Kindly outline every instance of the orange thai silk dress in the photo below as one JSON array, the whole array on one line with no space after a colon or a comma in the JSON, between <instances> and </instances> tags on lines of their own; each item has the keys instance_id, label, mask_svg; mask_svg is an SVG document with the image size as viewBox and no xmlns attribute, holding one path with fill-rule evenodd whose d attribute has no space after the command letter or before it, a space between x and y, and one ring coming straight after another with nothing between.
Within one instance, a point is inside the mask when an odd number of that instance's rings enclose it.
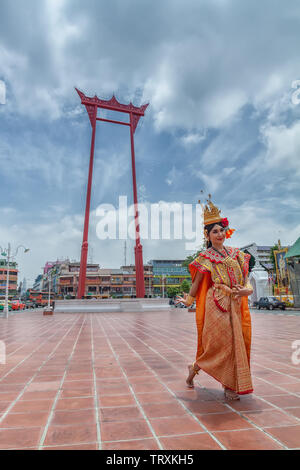
<instances>
[{"instance_id":1,"label":"orange thai silk dress","mask_svg":"<svg viewBox=\"0 0 300 470\"><path fill-rule=\"evenodd\" d=\"M205 372L212 376L224 386L240 394L245 394L253 392L250 369L251 321L247 297L234 298L232 288L238 284L245 286L247 281L250 256L236 248L226 247L227 253L224 249L218 253L212 247L201 253L189 266L190 271L193 281L198 271L204 274L196 296L196 320L198 336L198 343L196 359L196 364Z\"/></svg>"}]
</instances>

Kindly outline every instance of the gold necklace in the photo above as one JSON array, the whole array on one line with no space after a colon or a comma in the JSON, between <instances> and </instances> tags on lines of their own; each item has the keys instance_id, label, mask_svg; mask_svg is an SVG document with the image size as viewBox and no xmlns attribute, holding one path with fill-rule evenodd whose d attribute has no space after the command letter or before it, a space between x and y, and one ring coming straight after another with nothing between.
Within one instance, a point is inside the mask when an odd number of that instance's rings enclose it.
<instances>
[{"instance_id":1,"label":"gold necklace","mask_svg":"<svg viewBox=\"0 0 300 470\"><path fill-rule=\"evenodd\" d=\"M216 249L212 246L213 250L219 253L224 259L222 262L226 267L231 267L231 268L235 266L236 265L236 261L230 256L225 247L224 246L225 253L226 251L227 256L226 256L218 250Z\"/></svg>"}]
</instances>

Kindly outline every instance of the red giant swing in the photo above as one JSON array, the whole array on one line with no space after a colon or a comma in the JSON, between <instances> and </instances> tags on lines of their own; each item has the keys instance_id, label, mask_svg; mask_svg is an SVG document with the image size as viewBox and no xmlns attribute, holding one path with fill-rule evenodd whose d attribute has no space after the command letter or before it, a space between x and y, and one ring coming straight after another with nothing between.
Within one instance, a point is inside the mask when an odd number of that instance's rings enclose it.
<instances>
[{"instance_id":1,"label":"red giant swing","mask_svg":"<svg viewBox=\"0 0 300 470\"><path fill-rule=\"evenodd\" d=\"M136 285L136 298L144 298L145 294L144 273L142 247L140 240L139 219L135 164L134 139L134 134L139 121L149 104L145 104L140 107L136 107L131 103L127 105L119 103L114 95L110 100L101 100L96 96L92 98L86 96L81 91L75 88L81 99L81 104L85 105L92 127L92 133L90 155L89 170L86 201L85 217L81 255L79 279L77 295L78 299L84 298L85 288L88 248L88 238L90 205L93 167L96 127L97 121L101 121L129 126L130 128L131 151L133 189L134 208L135 220L135 236L136 240L135 251ZM98 108L120 112L129 114L129 122L122 122L98 117Z\"/></svg>"}]
</instances>

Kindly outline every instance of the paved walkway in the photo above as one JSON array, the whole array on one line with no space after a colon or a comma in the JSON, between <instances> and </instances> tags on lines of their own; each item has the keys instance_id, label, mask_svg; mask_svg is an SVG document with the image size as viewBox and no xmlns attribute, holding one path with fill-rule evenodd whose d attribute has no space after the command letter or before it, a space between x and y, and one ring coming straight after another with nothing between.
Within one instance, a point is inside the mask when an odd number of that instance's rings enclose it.
<instances>
[{"instance_id":1,"label":"paved walkway","mask_svg":"<svg viewBox=\"0 0 300 470\"><path fill-rule=\"evenodd\" d=\"M293 365L291 357L296 351L292 349L292 342L300 339L300 316L276 315L253 311L252 373L255 391L252 395L242 396L240 402L224 402L221 385L204 373L197 376L195 390L185 388L187 365L194 357L196 346L196 332L193 313L189 313L184 309L174 309L167 312L136 314L58 314L54 316L43 316L41 312L25 312L0 321L0 339L6 343L6 364L0 366L0 449L211 449L300 449L300 365Z\"/></svg>"}]
</instances>

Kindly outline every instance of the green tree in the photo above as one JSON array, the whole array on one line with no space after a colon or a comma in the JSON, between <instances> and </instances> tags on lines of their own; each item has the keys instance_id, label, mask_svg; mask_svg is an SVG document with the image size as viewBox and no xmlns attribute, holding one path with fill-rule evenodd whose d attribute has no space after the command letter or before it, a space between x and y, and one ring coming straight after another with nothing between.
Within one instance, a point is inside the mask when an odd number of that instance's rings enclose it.
<instances>
[{"instance_id":1,"label":"green tree","mask_svg":"<svg viewBox=\"0 0 300 470\"><path fill-rule=\"evenodd\" d=\"M187 268L188 269L189 264L193 262L197 257L201 251L200 249L199 251L198 251L194 254L189 256L183 261L182 266Z\"/></svg>"},{"instance_id":2,"label":"green tree","mask_svg":"<svg viewBox=\"0 0 300 470\"><path fill-rule=\"evenodd\" d=\"M176 296L181 294L182 290L180 286L176 287L168 287L167 290L167 294L169 298L172 298L176 297Z\"/></svg>"},{"instance_id":3,"label":"green tree","mask_svg":"<svg viewBox=\"0 0 300 470\"><path fill-rule=\"evenodd\" d=\"M190 284L188 280L185 280L181 283L180 288L183 293L188 293L190 290L191 285Z\"/></svg>"}]
</instances>

